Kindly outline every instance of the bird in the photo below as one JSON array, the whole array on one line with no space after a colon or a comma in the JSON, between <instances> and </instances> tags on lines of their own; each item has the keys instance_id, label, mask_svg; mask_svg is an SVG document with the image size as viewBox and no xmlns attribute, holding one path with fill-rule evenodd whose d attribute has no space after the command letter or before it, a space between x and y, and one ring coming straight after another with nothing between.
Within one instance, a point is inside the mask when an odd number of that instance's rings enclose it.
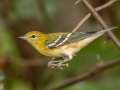
<instances>
[{"instance_id":1,"label":"bird","mask_svg":"<svg viewBox=\"0 0 120 90\"><path fill-rule=\"evenodd\" d=\"M38 31L31 31L26 33L22 36L18 37L21 39L23 39L33 46L39 53L45 56L47 56L51 58L49 62L48 63L48 67L52 68L56 68L63 69L64 67L68 67L69 66L68 61L72 60L72 59L75 55L78 52L83 48L96 39L101 36L108 31L118 28L116 27L112 27L110 28L97 31L85 32L72 32L74 33L68 32L62 32L50 33L46 33L48 34ZM69 37L67 36L70 35Z\"/></svg>"}]
</instances>

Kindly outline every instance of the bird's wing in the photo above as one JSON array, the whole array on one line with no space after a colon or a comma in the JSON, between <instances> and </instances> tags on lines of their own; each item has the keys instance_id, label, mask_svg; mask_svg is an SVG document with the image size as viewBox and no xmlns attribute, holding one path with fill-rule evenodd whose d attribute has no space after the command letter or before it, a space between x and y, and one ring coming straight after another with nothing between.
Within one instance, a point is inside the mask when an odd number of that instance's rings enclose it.
<instances>
[{"instance_id":1,"label":"bird's wing","mask_svg":"<svg viewBox=\"0 0 120 90\"><path fill-rule=\"evenodd\" d=\"M48 34L48 41L47 39L45 43L46 47L51 48L55 48L60 46L63 45L70 43L76 42L87 38L91 36L91 35L95 36L96 34L96 37L100 36L106 32L117 28L118 27L113 27L99 31L85 32L76 32L72 33L70 37L69 38L67 37L71 34L69 33L54 33Z\"/></svg>"},{"instance_id":2,"label":"bird's wing","mask_svg":"<svg viewBox=\"0 0 120 90\"><path fill-rule=\"evenodd\" d=\"M72 43L86 38L95 33L97 32L95 31L91 31L93 32L78 32L72 33L72 35L67 39L66 39L68 34L70 33L54 33L48 34L48 39L45 43L45 45L49 48L53 48L63 45L70 43ZM64 41L65 39L65 43Z\"/></svg>"}]
</instances>

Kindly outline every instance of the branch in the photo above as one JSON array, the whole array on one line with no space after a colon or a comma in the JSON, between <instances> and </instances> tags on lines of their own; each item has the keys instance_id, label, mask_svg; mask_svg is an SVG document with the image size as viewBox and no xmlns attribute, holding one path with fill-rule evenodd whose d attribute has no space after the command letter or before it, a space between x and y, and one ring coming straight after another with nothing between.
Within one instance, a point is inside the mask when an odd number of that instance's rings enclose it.
<instances>
[{"instance_id":1,"label":"branch","mask_svg":"<svg viewBox=\"0 0 120 90\"><path fill-rule=\"evenodd\" d=\"M99 14L98 14L92 5L86 0L82 0L83 2L86 6L87 8L88 6L88 8L91 12L93 15L105 29L109 28L109 27ZM120 48L120 43L118 39L112 32L113 31L108 31L108 34L114 43ZM112 0L112 2L115 1L116 2L118 0Z\"/></svg>"},{"instance_id":2,"label":"branch","mask_svg":"<svg viewBox=\"0 0 120 90\"><path fill-rule=\"evenodd\" d=\"M75 1L74 5L76 5L82 1L83 0L79 0Z\"/></svg>"},{"instance_id":3,"label":"branch","mask_svg":"<svg viewBox=\"0 0 120 90\"><path fill-rule=\"evenodd\" d=\"M76 26L72 31L72 32L76 32L87 20L93 15L90 13L89 13L86 15L85 16L82 20L80 20ZM95 11L100 11L110 6L118 0L111 0L106 3L96 8L95 7Z\"/></svg>"},{"instance_id":4,"label":"branch","mask_svg":"<svg viewBox=\"0 0 120 90\"><path fill-rule=\"evenodd\" d=\"M77 76L72 77L74 78L67 79L64 81L62 82L65 82L49 90L60 90L64 88L68 87L82 81L88 80L92 78L98 74L104 71L112 68L120 65L120 60L114 61L115 60L109 62L103 63L101 63L97 64L89 70L84 73Z\"/></svg>"},{"instance_id":5,"label":"branch","mask_svg":"<svg viewBox=\"0 0 120 90\"><path fill-rule=\"evenodd\" d=\"M80 21L77 25L72 31L72 32L68 34L64 40L59 44L56 46L59 46L63 44L63 43L67 41L72 34L73 33L77 31L90 17L90 16L93 14L89 13L81 20ZM94 9L97 11L99 11L105 8L106 8L116 2L118 0L110 0L109 2L105 3L105 4L100 6ZM78 0L74 3L77 4L81 1L83 0ZM118 40L115 39L117 43Z\"/></svg>"}]
</instances>

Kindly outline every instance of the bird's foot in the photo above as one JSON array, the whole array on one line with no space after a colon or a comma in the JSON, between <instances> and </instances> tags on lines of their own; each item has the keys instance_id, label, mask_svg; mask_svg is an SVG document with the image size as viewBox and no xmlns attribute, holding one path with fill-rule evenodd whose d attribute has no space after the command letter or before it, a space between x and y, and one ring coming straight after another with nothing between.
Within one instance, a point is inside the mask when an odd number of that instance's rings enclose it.
<instances>
[{"instance_id":1,"label":"bird's foot","mask_svg":"<svg viewBox=\"0 0 120 90\"><path fill-rule=\"evenodd\" d=\"M49 61L48 63L48 67L52 68L56 68L63 69L64 67L68 67L69 65L69 64L62 61Z\"/></svg>"}]
</instances>

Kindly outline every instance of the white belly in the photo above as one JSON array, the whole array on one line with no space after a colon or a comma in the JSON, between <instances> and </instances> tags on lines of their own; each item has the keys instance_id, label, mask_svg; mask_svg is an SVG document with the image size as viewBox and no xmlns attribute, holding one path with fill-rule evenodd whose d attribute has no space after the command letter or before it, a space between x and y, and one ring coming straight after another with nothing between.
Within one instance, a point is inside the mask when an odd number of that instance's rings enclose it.
<instances>
[{"instance_id":1,"label":"white belly","mask_svg":"<svg viewBox=\"0 0 120 90\"><path fill-rule=\"evenodd\" d=\"M78 48L65 46L61 48L61 50L62 54L66 55L70 58L68 59L72 59L76 52L77 52L81 49Z\"/></svg>"}]
</instances>

